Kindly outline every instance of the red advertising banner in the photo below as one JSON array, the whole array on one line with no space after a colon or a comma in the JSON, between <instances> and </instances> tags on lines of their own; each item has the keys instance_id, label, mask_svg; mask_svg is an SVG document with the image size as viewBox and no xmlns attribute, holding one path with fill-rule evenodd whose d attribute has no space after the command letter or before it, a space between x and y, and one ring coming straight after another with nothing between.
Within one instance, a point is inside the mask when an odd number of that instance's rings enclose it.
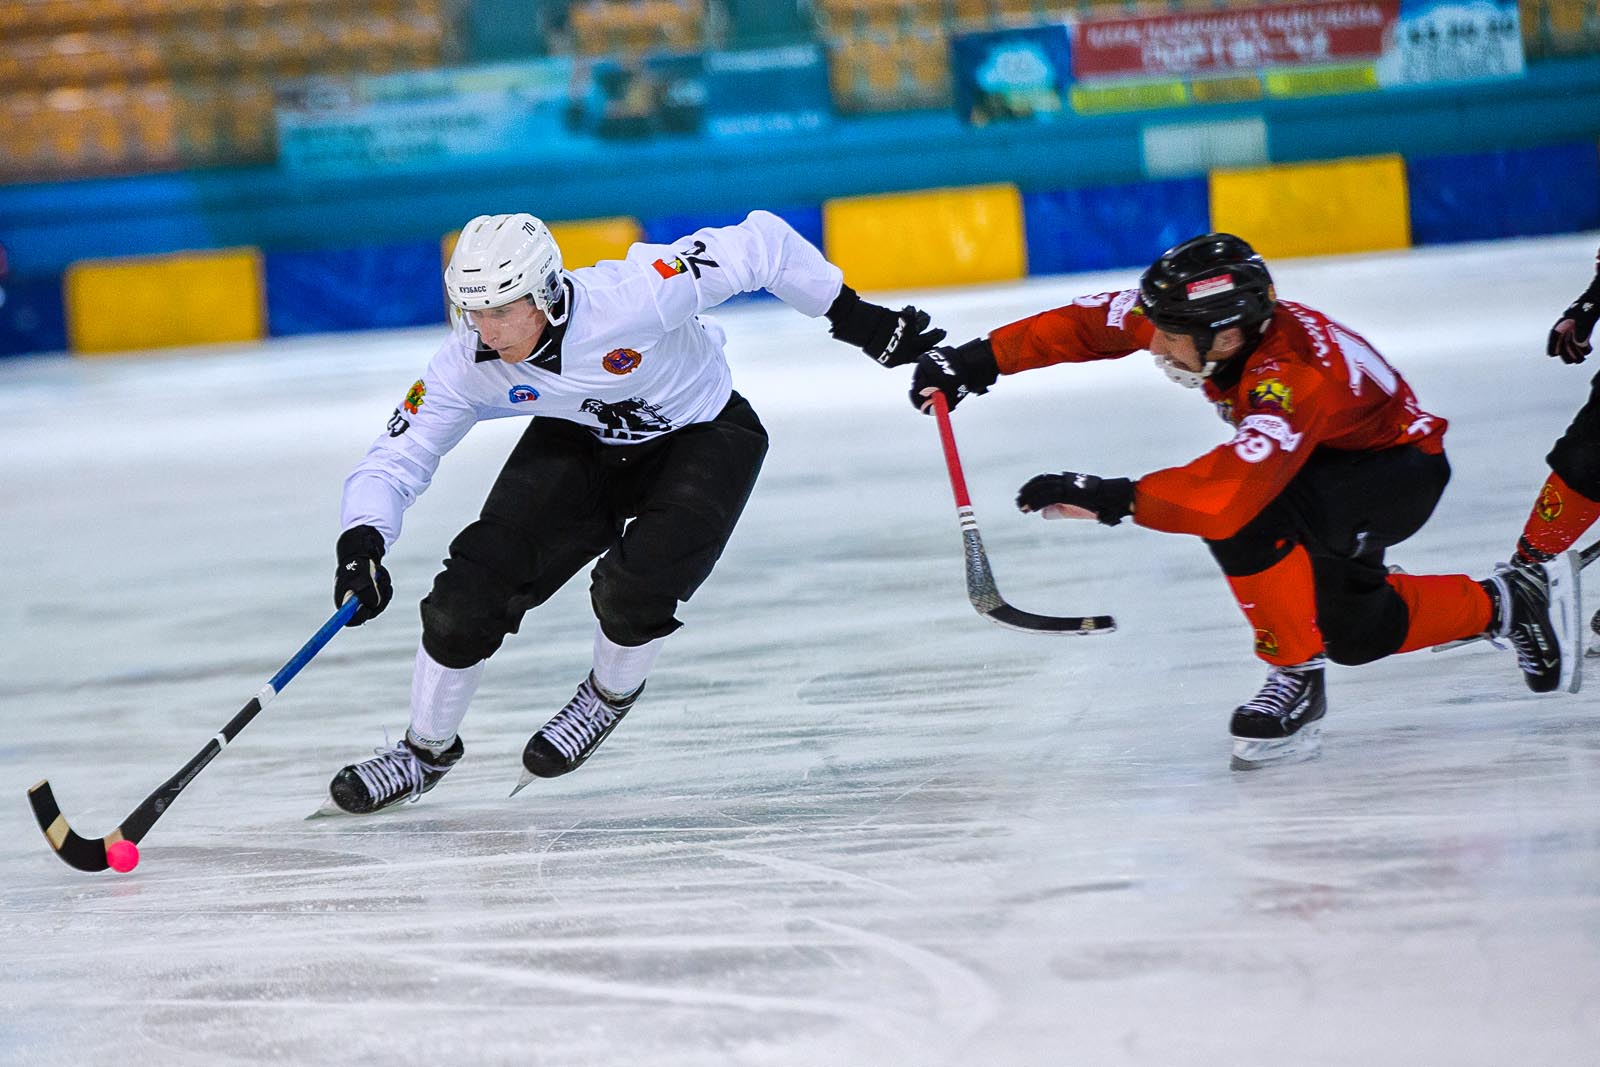
<instances>
[{"instance_id":1,"label":"red advertising banner","mask_svg":"<svg viewBox=\"0 0 1600 1067\"><path fill-rule=\"evenodd\" d=\"M1200 14L1177 14L1077 22L1072 27L1072 68L1076 80L1093 80L1182 77L1260 72L1264 68L1346 63L1372 60L1383 52L1385 36L1397 22L1400 0L1334 0Z\"/></svg>"}]
</instances>

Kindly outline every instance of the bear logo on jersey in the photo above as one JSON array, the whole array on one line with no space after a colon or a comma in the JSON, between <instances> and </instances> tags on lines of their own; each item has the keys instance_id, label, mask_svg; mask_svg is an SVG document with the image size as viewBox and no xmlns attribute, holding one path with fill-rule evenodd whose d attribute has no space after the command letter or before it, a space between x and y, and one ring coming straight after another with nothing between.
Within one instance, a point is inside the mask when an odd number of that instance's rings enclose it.
<instances>
[{"instance_id":1,"label":"bear logo on jersey","mask_svg":"<svg viewBox=\"0 0 1600 1067\"><path fill-rule=\"evenodd\" d=\"M402 403L402 407L411 414L417 414L419 409L423 404L427 390L424 381L419 379L411 387Z\"/></svg>"},{"instance_id":2,"label":"bear logo on jersey","mask_svg":"<svg viewBox=\"0 0 1600 1067\"><path fill-rule=\"evenodd\" d=\"M1537 502L1535 512L1541 520L1547 523L1553 523L1559 518L1564 509L1564 501L1559 492L1554 486L1546 484L1541 492Z\"/></svg>"},{"instance_id":3,"label":"bear logo on jersey","mask_svg":"<svg viewBox=\"0 0 1600 1067\"><path fill-rule=\"evenodd\" d=\"M1251 388L1249 398L1252 407L1278 410L1285 414L1293 413L1291 389L1278 379L1270 378L1259 382Z\"/></svg>"},{"instance_id":4,"label":"bear logo on jersey","mask_svg":"<svg viewBox=\"0 0 1600 1067\"><path fill-rule=\"evenodd\" d=\"M637 351L630 348L618 348L607 353L602 359L602 366L607 372L620 376L628 374L637 368L642 362L642 355Z\"/></svg>"},{"instance_id":5,"label":"bear logo on jersey","mask_svg":"<svg viewBox=\"0 0 1600 1067\"><path fill-rule=\"evenodd\" d=\"M647 402L641 396L609 404L597 398L586 398L580 406L581 410L595 417L600 424L599 437L610 440L640 440L672 429L672 423L661 414L658 406Z\"/></svg>"}]
</instances>

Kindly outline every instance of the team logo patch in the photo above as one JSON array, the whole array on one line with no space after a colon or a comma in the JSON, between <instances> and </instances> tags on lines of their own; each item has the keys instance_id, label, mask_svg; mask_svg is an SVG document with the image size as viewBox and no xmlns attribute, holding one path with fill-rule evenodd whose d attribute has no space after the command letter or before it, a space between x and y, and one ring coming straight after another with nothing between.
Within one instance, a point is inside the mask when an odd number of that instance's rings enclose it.
<instances>
[{"instance_id":1,"label":"team logo patch","mask_svg":"<svg viewBox=\"0 0 1600 1067\"><path fill-rule=\"evenodd\" d=\"M1556 487L1547 484L1542 490L1537 502L1535 511L1539 518L1546 523L1554 523L1564 511L1564 501Z\"/></svg>"},{"instance_id":2,"label":"team logo patch","mask_svg":"<svg viewBox=\"0 0 1600 1067\"><path fill-rule=\"evenodd\" d=\"M387 431L390 437L398 437L404 434L410 427L410 422L403 415L400 409L396 408L386 426Z\"/></svg>"},{"instance_id":3,"label":"team logo patch","mask_svg":"<svg viewBox=\"0 0 1600 1067\"><path fill-rule=\"evenodd\" d=\"M641 364L642 356L638 351L628 348L618 348L607 353L602 359L602 366L608 372L619 376L629 374Z\"/></svg>"},{"instance_id":4,"label":"team logo patch","mask_svg":"<svg viewBox=\"0 0 1600 1067\"><path fill-rule=\"evenodd\" d=\"M1279 645L1275 635L1272 631L1263 629L1255 629L1255 650L1257 654L1270 656L1279 654Z\"/></svg>"},{"instance_id":5,"label":"team logo patch","mask_svg":"<svg viewBox=\"0 0 1600 1067\"><path fill-rule=\"evenodd\" d=\"M663 279L669 279L677 275L686 273L688 269L681 258L675 257L669 261L658 259L651 265Z\"/></svg>"},{"instance_id":6,"label":"team logo patch","mask_svg":"<svg viewBox=\"0 0 1600 1067\"><path fill-rule=\"evenodd\" d=\"M417 414L419 409L423 404L427 390L424 381L419 379L411 387L402 403L404 410L412 414Z\"/></svg>"},{"instance_id":7,"label":"team logo patch","mask_svg":"<svg viewBox=\"0 0 1600 1067\"><path fill-rule=\"evenodd\" d=\"M540 393L533 386L525 384L518 384L511 387L508 392L508 398L512 404L535 401L540 398Z\"/></svg>"},{"instance_id":8,"label":"team logo patch","mask_svg":"<svg viewBox=\"0 0 1600 1067\"><path fill-rule=\"evenodd\" d=\"M1217 294L1233 291L1235 287L1234 278L1230 273L1209 278L1188 283L1186 287L1187 300L1199 300Z\"/></svg>"},{"instance_id":9,"label":"team logo patch","mask_svg":"<svg viewBox=\"0 0 1600 1067\"><path fill-rule=\"evenodd\" d=\"M1293 412L1292 393L1289 387L1276 378L1270 378L1259 382L1250 390L1249 399L1252 407L1273 409L1289 414Z\"/></svg>"}]
</instances>

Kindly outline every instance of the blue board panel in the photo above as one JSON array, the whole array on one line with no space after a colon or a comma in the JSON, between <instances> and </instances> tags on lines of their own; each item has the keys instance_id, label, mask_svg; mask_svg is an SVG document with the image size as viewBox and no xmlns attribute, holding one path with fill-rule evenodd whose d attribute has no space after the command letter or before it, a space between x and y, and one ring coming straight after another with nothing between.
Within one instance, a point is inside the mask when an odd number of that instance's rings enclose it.
<instances>
[{"instance_id":1,"label":"blue board panel","mask_svg":"<svg viewBox=\"0 0 1600 1067\"><path fill-rule=\"evenodd\" d=\"M1029 274L1064 273L1148 265L1160 252L1189 237L1209 231L1209 185L1203 177L1023 194Z\"/></svg>"},{"instance_id":2,"label":"blue board panel","mask_svg":"<svg viewBox=\"0 0 1600 1067\"><path fill-rule=\"evenodd\" d=\"M7 279L0 284L0 356L64 351L67 347L64 307L60 276L45 277Z\"/></svg>"},{"instance_id":3,"label":"blue board panel","mask_svg":"<svg viewBox=\"0 0 1600 1067\"><path fill-rule=\"evenodd\" d=\"M265 256L269 335L275 336L381 328L397 328L441 323L446 317L442 285L440 243L430 241L349 249L269 253Z\"/></svg>"},{"instance_id":4,"label":"blue board panel","mask_svg":"<svg viewBox=\"0 0 1600 1067\"><path fill-rule=\"evenodd\" d=\"M753 208L747 210L664 215L641 219L642 241L647 243L668 244L700 228L729 226L740 223ZM756 205L781 217L808 241L821 250L823 243L822 212L820 206L806 207Z\"/></svg>"},{"instance_id":5,"label":"blue board panel","mask_svg":"<svg viewBox=\"0 0 1600 1067\"><path fill-rule=\"evenodd\" d=\"M1422 245L1571 232L1600 227L1600 148L1593 141L1492 153L1424 157L1407 161L1413 243Z\"/></svg>"}]
</instances>

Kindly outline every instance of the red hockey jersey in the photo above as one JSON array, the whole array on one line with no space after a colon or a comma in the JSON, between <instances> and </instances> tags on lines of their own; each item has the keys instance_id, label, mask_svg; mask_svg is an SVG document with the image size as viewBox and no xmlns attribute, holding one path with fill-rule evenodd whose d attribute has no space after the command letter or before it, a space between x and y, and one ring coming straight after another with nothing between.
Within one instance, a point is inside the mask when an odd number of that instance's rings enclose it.
<instances>
[{"instance_id":1,"label":"red hockey jersey","mask_svg":"<svg viewBox=\"0 0 1600 1067\"><path fill-rule=\"evenodd\" d=\"M1232 536L1275 499L1318 447L1347 451L1375 451L1411 444L1435 454L1442 452L1447 420L1423 411L1405 380L1361 336L1309 307L1281 300L1259 347L1248 356L1238 380L1225 389L1208 380L1203 391L1236 431L1234 438L1185 465L1156 471L1137 480L1133 521L1150 528L1219 540ZM1057 363L1119 358L1148 347L1155 331L1138 306L1138 290L1081 297L1073 303L998 328L989 335L998 366L1003 375Z\"/></svg>"}]
</instances>

